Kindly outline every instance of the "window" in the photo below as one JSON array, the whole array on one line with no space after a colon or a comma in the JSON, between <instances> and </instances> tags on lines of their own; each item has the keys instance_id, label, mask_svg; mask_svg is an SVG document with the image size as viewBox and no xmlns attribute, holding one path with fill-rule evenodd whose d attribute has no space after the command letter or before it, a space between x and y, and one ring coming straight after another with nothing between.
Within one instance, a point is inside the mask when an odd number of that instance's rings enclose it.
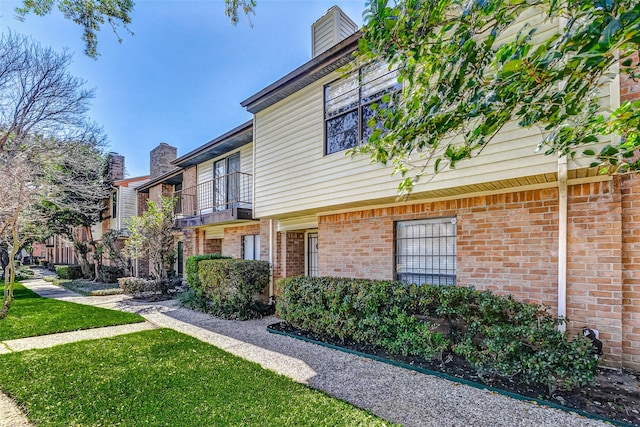
<instances>
[{"instance_id":1,"label":"window","mask_svg":"<svg viewBox=\"0 0 640 427\"><path fill-rule=\"evenodd\" d=\"M397 68L389 71L387 64L375 64L359 69L356 73L325 86L325 131L326 143L325 150L326 154L330 154L355 147L362 141L367 141L373 130L368 124L369 119L375 118L375 112L372 108L372 104L376 103L383 109L386 105L381 102L384 94L399 91L400 85L397 81Z\"/></svg>"},{"instance_id":2,"label":"window","mask_svg":"<svg viewBox=\"0 0 640 427\"><path fill-rule=\"evenodd\" d=\"M117 216L117 192L113 192L112 197L112 218L116 218Z\"/></svg>"},{"instance_id":3,"label":"window","mask_svg":"<svg viewBox=\"0 0 640 427\"><path fill-rule=\"evenodd\" d=\"M396 276L398 280L419 284L456 285L456 217L447 217L445 218L405 221L396 222Z\"/></svg>"},{"instance_id":4,"label":"window","mask_svg":"<svg viewBox=\"0 0 640 427\"><path fill-rule=\"evenodd\" d=\"M242 239L242 247L243 259L248 260L260 260L260 235L245 235Z\"/></svg>"},{"instance_id":5,"label":"window","mask_svg":"<svg viewBox=\"0 0 640 427\"><path fill-rule=\"evenodd\" d=\"M307 275L313 277L318 277L318 232L307 233L307 248L306 259Z\"/></svg>"}]
</instances>

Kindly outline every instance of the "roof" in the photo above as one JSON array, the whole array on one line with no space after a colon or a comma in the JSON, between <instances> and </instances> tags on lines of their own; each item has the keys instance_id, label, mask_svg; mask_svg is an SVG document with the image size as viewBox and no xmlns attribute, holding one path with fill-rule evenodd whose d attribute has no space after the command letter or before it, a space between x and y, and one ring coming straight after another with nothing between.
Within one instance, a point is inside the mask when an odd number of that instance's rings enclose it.
<instances>
[{"instance_id":1,"label":"roof","mask_svg":"<svg viewBox=\"0 0 640 427\"><path fill-rule=\"evenodd\" d=\"M253 142L253 121L249 120L241 125L208 142L186 154L175 159L172 163L182 169L197 164L201 163L219 156L249 143Z\"/></svg>"},{"instance_id":2,"label":"roof","mask_svg":"<svg viewBox=\"0 0 640 427\"><path fill-rule=\"evenodd\" d=\"M146 176L135 177L118 180L114 181L113 184L115 186L127 187L132 183L149 180L150 176L148 175L144 175Z\"/></svg>"},{"instance_id":3,"label":"roof","mask_svg":"<svg viewBox=\"0 0 640 427\"><path fill-rule=\"evenodd\" d=\"M183 176L183 169L176 167L162 175L159 176L149 181L144 184L137 187L137 191L145 193L149 191L150 188L160 184L165 184L174 185L182 182Z\"/></svg>"},{"instance_id":4,"label":"roof","mask_svg":"<svg viewBox=\"0 0 640 427\"><path fill-rule=\"evenodd\" d=\"M353 34L323 53L314 58L252 96L241 102L241 106L246 108L250 112L254 114L270 106L347 64L352 61L352 54L356 49L360 38L362 34L360 30Z\"/></svg>"}]
</instances>

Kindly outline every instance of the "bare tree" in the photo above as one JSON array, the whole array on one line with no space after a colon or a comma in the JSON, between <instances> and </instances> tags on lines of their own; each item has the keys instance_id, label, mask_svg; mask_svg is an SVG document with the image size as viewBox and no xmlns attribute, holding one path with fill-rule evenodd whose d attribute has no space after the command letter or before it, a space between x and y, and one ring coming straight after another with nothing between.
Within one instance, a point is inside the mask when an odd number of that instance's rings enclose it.
<instances>
[{"instance_id":1,"label":"bare tree","mask_svg":"<svg viewBox=\"0 0 640 427\"><path fill-rule=\"evenodd\" d=\"M82 88L83 82L69 74L67 68L72 58L65 52L59 54L36 43L31 39L14 34L0 36L0 176L2 180L0 187L0 236L10 248L8 273L5 277L4 301L0 317L6 316L12 301L14 272L13 257L27 242L61 231L53 225L65 224L64 234L73 237L73 225L88 228L99 220L104 198L108 197L110 186L104 175L105 158L102 153L104 138L100 129L88 120L87 113L91 92Z\"/></svg>"},{"instance_id":2,"label":"bare tree","mask_svg":"<svg viewBox=\"0 0 640 427\"><path fill-rule=\"evenodd\" d=\"M95 134L96 126L89 122L87 118L89 102L93 97L93 91L84 89L84 81L75 77L67 71L73 56L67 52L58 53L49 48L45 48L27 37L14 33L0 35L0 153L19 147L23 140L31 135L42 135L62 142L86 140L87 132Z\"/></svg>"}]
</instances>

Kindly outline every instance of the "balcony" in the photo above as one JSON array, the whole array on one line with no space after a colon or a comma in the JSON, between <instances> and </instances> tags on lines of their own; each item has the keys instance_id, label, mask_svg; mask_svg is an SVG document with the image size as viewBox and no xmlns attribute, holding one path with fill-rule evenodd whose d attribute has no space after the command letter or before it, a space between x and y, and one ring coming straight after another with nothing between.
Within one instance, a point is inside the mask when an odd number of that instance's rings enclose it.
<instances>
[{"instance_id":1,"label":"balcony","mask_svg":"<svg viewBox=\"0 0 640 427\"><path fill-rule=\"evenodd\" d=\"M177 191L173 194L176 199L176 206L174 210L177 227L193 227L252 219L252 175L240 172L233 172L201 183L196 186Z\"/></svg>"}]
</instances>

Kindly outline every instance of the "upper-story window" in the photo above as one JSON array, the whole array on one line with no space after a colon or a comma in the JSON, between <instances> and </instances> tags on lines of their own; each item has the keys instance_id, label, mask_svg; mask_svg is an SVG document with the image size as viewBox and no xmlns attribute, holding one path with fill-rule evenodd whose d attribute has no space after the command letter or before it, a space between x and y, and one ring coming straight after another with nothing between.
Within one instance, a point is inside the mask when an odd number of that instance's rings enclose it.
<instances>
[{"instance_id":1,"label":"upper-story window","mask_svg":"<svg viewBox=\"0 0 640 427\"><path fill-rule=\"evenodd\" d=\"M326 140L325 153L330 154L358 146L361 142L369 139L373 130L368 124L369 120L375 117L375 112L371 106L375 103L384 108L385 105L381 102L384 94L399 90L400 86L397 80L397 69L388 70L388 64L380 63L361 68L356 72L325 86L325 134Z\"/></svg>"}]
</instances>

